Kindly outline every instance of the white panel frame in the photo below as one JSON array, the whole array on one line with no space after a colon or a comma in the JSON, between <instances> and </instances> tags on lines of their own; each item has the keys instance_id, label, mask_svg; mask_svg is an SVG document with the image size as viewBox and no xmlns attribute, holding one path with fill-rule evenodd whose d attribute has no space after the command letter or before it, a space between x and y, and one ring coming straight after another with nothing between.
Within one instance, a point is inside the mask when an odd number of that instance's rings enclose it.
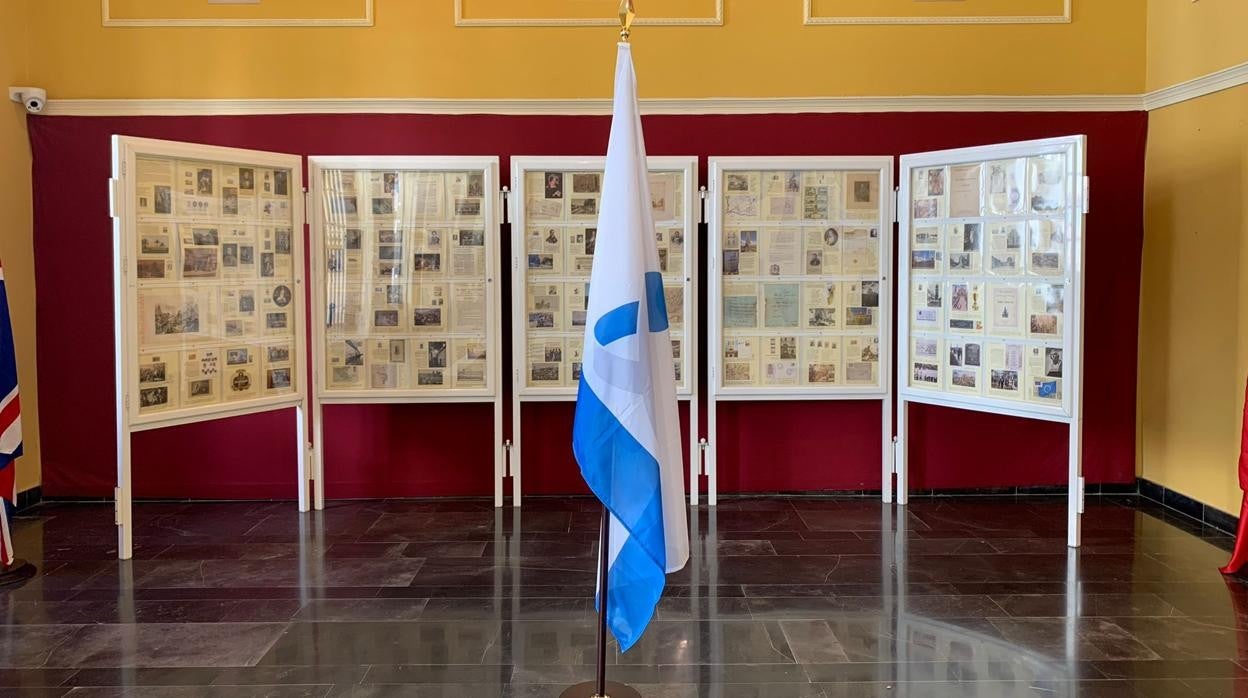
<instances>
[{"instance_id":1,"label":"white panel frame","mask_svg":"<svg viewBox=\"0 0 1248 698\"><path fill-rule=\"evenodd\" d=\"M908 503L908 405L912 402L1068 424L1068 547L1079 547L1081 540L1081 516L1084 505L1084 483L1082 475L1082 392L1085 253L1085 217L1088 210L1088 179L1086 175L1086 136L1080 135L904 155L900 159L898 287L900 296L897 329L897 503L903 505ZM941 389L917 389L909 386L911 339L910 322L911 170L919 168L1031 157L1048 154L1066 154L1066 196L1069 203L1067 219L1071 238L1063 283L1067 289L1062 340L1064 371L1063 403L1061 407L981 396L952 393L943 390L944 370ZM957 223L961 218L930 219L932 224ZM1025 220L1037 218L1024 214L1002 218ZM1033 340L1018 338L1021 343L1036 344ZM1042 277L1019 277L1039 282Z\"/></svg>"},{"instance_id":2,"label":"white panel frame","mask_svg":"<svg viewBox=\"0 0 1248 698\"><path fill-rule=\"evenodd\" d=\"M259 413L295 407L296 420L296 454L299 512L308 511L311 479L306 456L307 367L304 268L304 188L302 156L125 136L112 136L113 171L110 187L113 226L114 335L116 390L117 481L115 500L120 560L133 556L133 480L131 467L132 437L135 432ZM285 395L142 415L138 411L138 340L136 248L137 215L132 206L136 196L135 160L139 155L284 168L291 170L292 252L294 334L292 340L295 358L296 391Z\"/></svg>"},{"instance_id":3,"label":"white panel frame","mask_svg":"<svg viewBox=\"0 0 1248 698\"><path fill-rule=\"evenodd\" d=\"M101 0L102 26L107 27L351 27L370 27L374 25L374 0L357 0L362 7L362 16L357 17L327 18L163 18L121 19L113 18L109 0Z\"/></svg>"},{"instance_id":4,"label":"white panel frame","mask_svg":"<svg viewBox=\"0 0 1248 698\"><path fill-rule=\"evenodd\" d=\"M524 374L527 357L526 289L528 278L525 251L526 214L525 205L525 173L549 170L575 171L580 170L603 171L607 162L605 156L514 156L510 159L511 189L509 197L509 220L511 224L512 288L512 435L509 460L514 505L520 507L522 490L522 403L527 402L575 402L577 390L574 386L554 388L532 388L525 385ZM648 171L682 172L684 177L683 202L685 241L685 287L684 386L677 389L677 399L689 403L689 431L686 445L691 495L696 500L701 449L699 445L698 284L698 226L700 221L701 203L698 191L696 156L649 156L647 160Z\"/></svg>"},{"instance_id":5,"label":"white panel frame","mask_svg":"<svg viewBox=\"0 0 1248 698\"><path fill-rule=\"evenodd\" d=\"M312 451L312 466L316 475L315 508L324 508L324 406L330 404L401 404L492 403L494 424L494 506L503 506L503 477L504 469L501 322L501 246L499 160L498 156L310 156L308 162L311 196L309 209L314 320L312 326L313 409L315 414ZM325 373L325 329L323 321L328 305L323 274L326 262L324 255L324 191L321 173L326 170L376 170L380 169L402 171L481 171L485 172L483 222L486 238L486 340L489 356L485 387L480 389L408 390L379 391L330 389Z\"/></svg>"},{"instance_id":6,"label":"white panel frame","mask_svg":"<svg viewBox=\"0 0 1248 698\"><path fill-rule=\"evenodd\" d=\"M890 502L893 469L892 404L892 353L891 331L893 320L892 274L894 255L892 237L895 220L893 175L894 161L893 156L794 156L790 157L713 157L709 159L707 274L708 336L707 340L708 370L707 382L708 410L707 442L705 460L708 478L707 504L717 505L717 407L724 401L880 400L882 421L881 468L883 502ZM879 386L800 387L723 387L718 380L722 370L722 278L719 258L723 229L721 183L725 172L738 170L764 171L809 170L832 170L846 172L879 171L881 176L879 193L880 263L880 303L877 335L880 340ZM781 330L760 331L754 336L783 335ZM697 503L695 492L690 501Z\"/></svg>"}]
</instances>

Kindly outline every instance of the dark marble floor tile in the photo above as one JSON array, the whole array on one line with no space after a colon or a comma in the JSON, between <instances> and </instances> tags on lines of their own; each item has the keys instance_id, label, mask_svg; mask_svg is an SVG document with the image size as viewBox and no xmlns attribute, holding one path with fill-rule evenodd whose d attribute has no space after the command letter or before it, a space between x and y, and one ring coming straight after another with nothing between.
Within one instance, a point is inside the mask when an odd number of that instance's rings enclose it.
<instances>
[{"instance_id":1,"label":"dark marble floor tile","mask_svg":"<svg viewBox=\"0 0 1248 698\"><path fill-rule=\"evenodd\" d=\"M370 598L366 599L326 599L311 601L298 610L293 619L302 622L329 621L398 621L415 620L421 617L428 599L391 599Z\"/></svg>"},{"instance_id":2,"label":"dark marble floor tile","mask_svg":"<svg viewBox=\"0 0 1248 698\"><path fill-rule=\"evenodd\" d=\"M59 686L65 683L78 670L63 668L5 668L0 670L0 688L29 688Z\"/></svg>"},{"instance_id":3,"label":"dark marble floor tile","mask_svg":"<svg viewBox=\"0 0 1248 698\"><path fill-rule=\"evenodd\" d=\"M1067 619L992 619L990 624L999 630L1004 639L1018 647L1055 659L1065 658L1072 650L1077 658L1085 660L1147 660L1158 659L1162 656L1145 644L1139 636L1110 619L1098 618L1081 618L1073 620L1068 624Z\"/></svg>"},{"instance_id":4,"label":"dark marble floor tile","mask_svg":"<svg viewBox=\"0 0 1248 698\"><path fill-rule=\"evenodd\" d=\"M563 620L582 621L591 618L594 612L591 598L537 597L525 595L486 600L470 598L443 598L429 599L420 619L432 621L487 620Z\"/></svg>"},{"instance_id":5,"label":"dark marble floor tile","mask_svg":"<svg viewBox=\"0 0 1248 698\"><path fill-rule=\"evenodd\" d=\"M645 634L629 652L618 659L620 664L768 664L796 662L779 623L750 621L705 621L698 623L675 621L653 621Z\"/></svg>"},{"instance_id":6,"label":"dark marble floor tile","mask_svg":"<svg viewBox=\"0 0 1248 698\"><path fill-rule=\"evenodd\" d=\"M1193 691L1198 698L1240 698L1248 693L1248 678L1209 678L1205 679L1193 678L1183 679L1183 683Z\"/></svg>"},{"instance_id":7,"label":"dark marble floor tile","mask_svg":"<svg viewBox=\"0 0 1248 698\"><path fill-rule=\"evenodd\" d=\"M213 668L97 668L76 670L63 684L71 687L82 686L99 687L122 686L202 686L210 684L217 677L221 670Z\"/></svg>"},{"instance_id":8,"label":"dark marble floor tile","mask_svg":"<svg viewBox=\"0 0 1248 698\"><path fill-rule=\"evenodd\" d=\"M375 665L370 667L361 684L425 684L490 685L501 686L512 682L513 665L448 666L426 665Z\"/></svg>"},{"instance_id":9,"label":"dark marble floor tile","mask_svg":"<svg viewBox=\"0 0 1248 698\"><path fill-rule=\"evenodd\" d=\"M255 664L281 634L284 625L278 624L229 623L139 624L83 626L70 638L54 649L47 658L46 665L52 667L174 667L245 666Z\"/></svg>"},{"instance_id":10,"label":"dark marble floor tile","mask_svg":"<svg viewBox=\"0 0 1248 698\"><path fill-rule=\"evenodd\" d=\"M1086 594L1074 600L1076 614L1083 616L1171 616L1179 613L1174 606L1157 595L1149 593L1132 594ZM1064 594L1037 594L1033 595L996 595L991 597L1008 615L1016 617L1065 617L1069 610L1071 600Z\"/></svg>"},{"instance_id":11,"label":"dark marble floor tile","mask_svg":"<svg viewBox=\"0 0 1248 698\"><path fill-rule=\"evenodd\" d=\"M1112 661L1097 661L1092 664L1107 678L1116 679L1187 678L1241 678L1248 679L1248 671L1234 661L1227 659L1203 659L1197 660Z\"/></svg>"},{"instance_id":12,"label":"dark marble floor tile","mask_svg":"<svg viewBox=\"0 0 1248 698\"><path fill-rule=\"evenodd\" d=\"M655 618L668 621L683 620L687 621L744 620L753 618L747 598L729 597L724 598L707 596L687 597L674 597L666 594L661 600L656 610Z\"/></svg>"},{"instance_id":13,"label":"dark marble floor tile","mask_svg":"<svg viewBox=\"0 0 1248 698\"><path fill-rule=\"evenodd\" d=\"M498 653L498 643L503 629L501 623L480 621L436 622L297 622L288 625L259 663L265 665L296 665L311 666L418 663L423 664L480 664Z\"/></svg>"},{"instance_id":14,"label":"dark marble floor tile","mask_svg":"<svg viewBox=\"0 0 1248 698\"><path fill-rule=\"evenodd\" d=\"M371 667L365 666L290 666L260 665L258 666L223 668L215 669L211 683L215 685L232 686L261 685L325 685L352 685L361 683Z\"/></svg>"},{"instance_id":15,"label":"dark marble floor tile","mask_svg":"<svg viewBox=\"0 0 1248 698\"><path fill-rule=\"evenodd\" d=\"M319 686L275 686L196 686L192 687L180 686L176 687L158 686L132 687L77 687L65 696L75 698L320 698L328 695L333 687L329 685Z\"/></svg>"},{"instance_id":16,"label":"dark marble floor tile","mask_svg":"<svg viewBox=\"0 0 1248 698\"><path fill-rule=\"evenodd\" d=\"M77 634L84 626L72 625L7 625L0 628L0 667L13 668L41 667L47 665L54 667L71 667L77 665L53 663L49 664L49 659L57 649Z\"/></svg>"}]
</instances>

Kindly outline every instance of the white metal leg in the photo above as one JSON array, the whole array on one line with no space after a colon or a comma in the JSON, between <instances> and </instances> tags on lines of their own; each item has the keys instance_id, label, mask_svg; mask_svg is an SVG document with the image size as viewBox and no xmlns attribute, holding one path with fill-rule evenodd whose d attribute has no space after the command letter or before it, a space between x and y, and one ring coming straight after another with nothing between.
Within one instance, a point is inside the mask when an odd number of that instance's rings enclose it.
<instances>
[{"instance_id":1,"label":"white metal leg","mask_svg":"<svg viewBox=\"0 0 1248 698\"><path fill-rule=\"evenodd\" d=\"M299 488L298 493L298 507L300 512L309 512L309 492L317 467L315 463L321 459L320 427L320 414L313 426L313 440L311 457L314 462L309 472L309 449L305 438L306 416L303 404L295 406L297 461L297 468Z\"/></svg>"},{"instance_id":2,"label":"white metal leg","mask_svg":"<svg viewBox=\"0 0 1248 698\"><path fill-rule=\"evenodd\" d=\"M1069 426L1068 479L1068 546L1075 549L1081 545L1081 533L1082 515L1084 508L1084 483L1082 475L1082 417L1077 411Z\"/></svg>"},{"instance_id":3,"label":"white metal leg","mask_svg":"<svg viewBox=\"0 0 1248 698\"><path fill-rule=\"evenodd\" d=\"M115 504L118 529L118 557L122 560L130 560L133 556L133 519L132 496L131 451L131 435L128 430L119 431L118 440L118 484L115 490Z\"/></svg>"},{"instance_id":4,"label":"white metal leg","mask_svg":"<svg viewBox=\"0 0 1248 698\"><path fill-rule=\"evenodd\" d=\"M882 438L881 465L882 501L887 504L893 502L893 476L894 468L893 455L894 447L892 429L893 409L891 395L887 395L881 400Z\"/></svg>"},{"instance_id":5,"label":"white metal leg","mask_svg":"<svg viewBox=\"0 0 1248 698\"><path fill-rule=\"evenodd\" d=\"M699 439L699 415L698 411L699 403L697 393L695 389L688 402L689 408L688 459L689 489L689 501L691 506L697 506L699 498L699 466L702 457Z\"/></svg>"},{"instance_id":6,"label":"white metal leg","mask_svg":"<svg viewBox=\"0 0 1248 698\"><path fill-rule=\"evenodd\" d=\"M494 399L493 404L494 430L493 434L494 452L494 499L495 507L503 507L503 487L506 451L504 443L504 433L502 400L500 395Z\"/></svg>"},{"instance_id":7,"label":"white metal leg","mask_svg":"<svg viewBox=\"0 0 1248 698\"><path fill-rule=\"evenodd\" d=\"M513 390L512 409L512 443L508 459L512 481L512 501L513 507L520 507L522 498L522 423L521 419L522 403L518 395Z\"/></svg>"},{"instance_id":8,"label":"white metal leg","mask_svg":"<svg viewBox=\"0 0 1248 698\"><path fill-rule=\"evenodd\" d=\"M909 403L903 398L898 398L896 430L897 428L896 465L896 504L905 506L908 502L908 409Z\"/></svg>"},{"instance_id":9,"label":"white metal leg","mask_svg":"<svg viewBox=\"0 0 1248 698\"><path fill-rule=\"evenodd\" d=\"M708 480L708 490L707 497L708 505L717 506L717 442L717 401L713 395L708 398L708 429L707 434L708 442L706 450L705 461Z\"/></svg>"}]
</instances>

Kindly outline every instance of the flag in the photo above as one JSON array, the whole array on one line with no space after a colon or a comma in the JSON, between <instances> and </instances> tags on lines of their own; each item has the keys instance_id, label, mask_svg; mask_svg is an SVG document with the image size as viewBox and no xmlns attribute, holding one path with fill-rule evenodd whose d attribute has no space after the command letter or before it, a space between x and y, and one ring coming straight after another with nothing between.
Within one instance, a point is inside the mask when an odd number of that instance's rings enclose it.
<instances>
[{"instance_id":1,"label":"flag","mask_svg":"<svg viewBox=\"0 0 1248 698\"><path fill-rule=\"evenodd\" d=\"M14 460L22 454L22 434L16 360L13 336L2 266L0 266L0 395L4 396L0 403L0 496L12 503L16 502L15 468ZM0 505L0 564L7 566L13 562L14 556L6 507Z\"/></svg>"},{"instance_id":2,"label":"flag","mask_svg":"<svg viewBox=\"0 0 1248 698\"><path fill-rule=\"evenodd\" d=\"M585 481L610 513L609 541L608 570L605 596L599 579L598 603L607 602L607 623L624 652L641 637L663 592L666 574L682 569L689 555L681 455L680 432L668 321L653 225L646 160L630 45L618 44L614 104L593 267L591 273L583 359L573 431L573 450Z\"/></svg>"},{"instance_id":3,"label":"flag","mask_svg":"<svg viewBox=\"0 0 1248 698\"><path fill-rule=\"evenodd\" d=\"M1240 451L1238 462L1238 476L1240 488L1244 493L1241 500L1241 508L1236 539L1231 560L1219 570L1224 574L1236 574L1248 565L1248 384L1246 384L1245 401L1243 408L1243 420L1241 430L1241 438Z\"/></svg>"}]
</instances>

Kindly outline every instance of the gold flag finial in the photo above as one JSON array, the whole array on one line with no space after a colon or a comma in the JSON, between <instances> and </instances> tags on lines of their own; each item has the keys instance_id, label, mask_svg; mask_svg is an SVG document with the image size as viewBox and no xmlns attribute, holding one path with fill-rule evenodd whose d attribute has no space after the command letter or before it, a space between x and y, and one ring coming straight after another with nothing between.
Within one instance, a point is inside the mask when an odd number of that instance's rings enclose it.
<instances>
[{"instance_id":1,"label":"gold flag finial","mask_svg":"<svg viewBox=\"0 0 1248 698\"><path fill-rule=\"evenodd\" d=\"M621 29L620 35L622 41L628 42L631 32L631 26L636 16L633 0L621 0L619 14Z\"/></svg>"}]
</instances>

